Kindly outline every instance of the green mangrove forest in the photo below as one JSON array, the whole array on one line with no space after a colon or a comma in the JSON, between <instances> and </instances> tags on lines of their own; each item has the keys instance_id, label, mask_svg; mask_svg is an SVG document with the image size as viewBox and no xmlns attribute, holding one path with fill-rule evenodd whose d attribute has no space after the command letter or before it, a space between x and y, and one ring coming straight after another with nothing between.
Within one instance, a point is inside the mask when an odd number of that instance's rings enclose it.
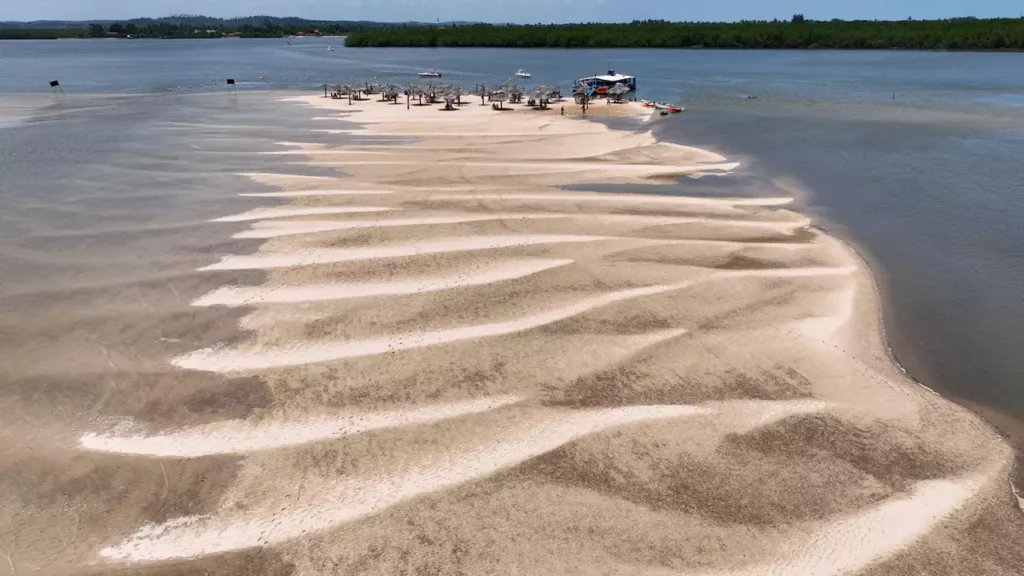
<instances>
[{"instance_id":1,"label":"green mangrove forest","mask_svg":"<svg viewBox=\"0 0 1024 576\"><path fill-rule=\"evenodd\" d=\"M626 24L500 25L479 24L456 26L387 28L354 32L346 38L346 45L352 47L439 47L576 48L713 48L736 49L897 49L932 50L1024 50L1024 18L881 21L811 21L798 14L788 21L744 21L732 23L700 23L653 21L637 21Z\"/></svg>"}]
</instances>

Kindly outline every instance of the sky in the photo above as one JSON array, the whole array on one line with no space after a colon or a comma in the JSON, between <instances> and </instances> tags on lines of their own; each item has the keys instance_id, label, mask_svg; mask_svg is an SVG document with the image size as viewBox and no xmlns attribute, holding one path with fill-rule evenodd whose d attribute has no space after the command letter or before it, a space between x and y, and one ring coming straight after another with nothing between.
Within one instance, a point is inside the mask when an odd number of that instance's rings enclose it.
<instances>
[{"instance_id":1,"label":"sky","mask_svg":"<svg viewBox=\"0 0 1024 576\"><path fill-rule=\"evenodd\" d=\"M787 18L799 12L812 19L924 19L966 16L987 17L1018 17L1024 7L1024 0L716 0L712 1L674 0L506 0L145 0L0 0L0 21L21 20L61 20L122 19L187 14L227 17L261 14L335 20L417 21L452 20L529 23L597 21L630 21L636 19L653 19L703 21L725 21Z\"/></svg>"}]
</instances>

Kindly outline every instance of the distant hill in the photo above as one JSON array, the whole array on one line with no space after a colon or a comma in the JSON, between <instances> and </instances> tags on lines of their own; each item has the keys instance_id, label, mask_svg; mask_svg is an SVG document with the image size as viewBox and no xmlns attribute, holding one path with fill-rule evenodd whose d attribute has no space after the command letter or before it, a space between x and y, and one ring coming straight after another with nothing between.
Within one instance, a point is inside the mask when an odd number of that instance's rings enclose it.
<instances>
[{"instance_id":1,"label":"distant hill","mask_svg":"<svg viewBox=\"0 0 1024 576\"><path fill-rule=\"evenodd\" d=\"M6 21L0 22L0 29L11 30L41 30L86 29L92 24L98 24L106 27L114 23L133 24L139 27L167 24L205 28L219 28L236 29L246 25L258 27L269 21L274 27L291 28L332 27L373 28L412 27L437 26L437 23L415 22L382 22L359 20L355 21L341 20L314 20L295 17L279 17L263 15L257 15L225 19L198 15L187 15L183 14L157 18L137 18L121 20L83 20L79 21L57 20L44 20L25 22ZM441 22L440 25L467 25L471 22Z\"/></svg>"},{"instance_id":2,"label":"distant hill","mask_svg":"<svg viewBox=\"0 0 1024 576\"><path fill-rule=\"evenodd\" d=\"M229 37L262 38L296 35L347 35L353 33L466 25L465 22L426 23L420 22L390 22L327 20L313 20L294 17L279 17L259 15L225 19L196 15L175 15L161 18L139 18L123 20L103 20L69 21L54 20L23 22L0 22L0 40L13 39L114 38L216 38Z\"/></svg>"}]
</instances>

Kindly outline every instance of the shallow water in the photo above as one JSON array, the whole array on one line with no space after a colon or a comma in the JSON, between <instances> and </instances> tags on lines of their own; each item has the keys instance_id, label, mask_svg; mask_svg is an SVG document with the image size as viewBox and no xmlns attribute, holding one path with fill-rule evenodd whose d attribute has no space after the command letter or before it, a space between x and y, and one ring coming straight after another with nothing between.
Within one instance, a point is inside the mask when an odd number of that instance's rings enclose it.
<instances>
[{"instance_id":1,"label":"shallow water","mask_svg":"<svg viewBox=\"0 0 1024 576\"><path fill-rule=\"evenodd\" d=\"M782 179L807 192L806 204L868 252L887 290L890 336L899 359L920 379L963 398L1024 416L1024 363L1015 352L1024 349L1024 237L1020 225L1024 201L1017 192L1023 175L1024 78L1016 73L1019 56L1010 54L889 52L623 51L395 49L325 50L341 39L303 39L290 46L276 40L172 41L0 42L0 93L6 93L0 126L31 121L31 127L1 134L5 164L4 235L40 215L40 188L55 193L45 182L59 177L78 196L94 183L115 179L136 190L119 166L134 160L122 150L130 142L152 142L154 135L143 130L153 113L177 118L179 122L211 123L211 112L231 112L238 122L271 120L280 114L252 106L251 89L307 88L353 79L408 82L419 69L436 66L448 81L501 83L502 72L525 68L533 72L533 82L568 84L572 77L602 70L608 63L641 79L639 96L683 102L689 109L683 117L653 124L662 138L699 144L746 157L745 179L715 185L712 193L765 190L764 178ZM177 148L186 153L171 159L149 160L171 170L192 170L201 158L187 156L197 146L187 142ZM90 100L82 93L164 93L164 97ZM96 172L96 154L121 155L107 168L86 178L78 169ZM230 100L223 78L237 78L242 97ZM184 99L174 95L212 90L221 95ZM50 95L50 79L60 79L65 95ZM12 253L5 268L24 266L24 258ZM134 201L130 217L135 219L147 204ZM60 218L72 218L76 209L64 206ZM257 125L236 132L264 135ZM76 149L75 138L89 141L88 149ZM5 252L15 250L18 242L5 244Z\"/></svg>"},{"instance_id":2,"label":"shallow water","mask_svg":"<svg viewBox=\"0 0 1024 576\"><path fill-rule=\"evenodd\" d=\"M230 186L224 173L247 162L242 153L211 157L225 131L255 141L311 134L285 122L288 115L250 92L259 89L313 89L322 83L372 78L405 83L420 69L434 66L452 81L499 83L503 72L526 68L535 74L531 82L568 84L572 78L612 66L640 77L640 97L684 102L689 108L685 115L651 123L661 138L710 147L746 161L739 176L687 185L686 192L775 194L777 185L801 191L806 207L865 251L886 291L888 328L895 353L914 376L953 395L1018 416L1024 416L1024 362L1016 352L1024 348L1024 233L1021 228L1024 139L1024 78L1016 73L1019 56L1011 54L888 52L623 51L395 49L325 50L341 39L303 39L291 46L276 40L0 42L0 127L0 152L4 161L2 225L5 293L23 291L43 270L52 285L79 277L101 260L80 237L36 238L49 230L85 225L95 237L157 218L194 233L185 222L213 212L220 197L181 191ZM168 185L190 178L169 200L147 170L157 170ZM59 78L65 93L53 95L47 82ZM229 77L239 80L237 97L222 83ZM206 133L211 142L184 141ZM96 98L89 93L136 96ZM102 224L86 220L103 213Z\"/></svg>"},{"instance_id":3,"label":"shallow water","mask_svg":"<svg viewBox=\"0 0 1024 576\"><path fill-rule=\"evenodd\" d=\"M808 193L804 205L820 216L825 226L854 242L872 263L886 298L886 317L893 351L911 374L933 387L975 404L991 406L1017 417L1024 415L1024 365L1017 351L1024 349L1024 302L1019 298L1024 284L1024 200L1019 193L1024 169L1019 159L1024 147L1019 110L970 112L867 109L854 118L844 117L842 107L831 103L810 114L796 107L758 102L750 106L696 105L677 126L665 125L665 136L736 152L751 158L747 170L765 178L764 187L793 186ZM999 126L993 124L991 115L1000 113Z\"/></svg>"}]
</instances>

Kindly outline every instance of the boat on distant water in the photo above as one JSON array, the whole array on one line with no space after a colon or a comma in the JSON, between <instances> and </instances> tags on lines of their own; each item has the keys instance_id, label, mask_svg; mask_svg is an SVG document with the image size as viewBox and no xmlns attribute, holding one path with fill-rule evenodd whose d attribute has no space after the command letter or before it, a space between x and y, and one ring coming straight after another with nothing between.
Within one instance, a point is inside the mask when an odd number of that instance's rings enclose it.
<instances>
[{"instance_id":1,"label":"boat on distant water","mask_svg":"<svg viewBox=\"0 0 1024 576\"><path fill-rule=\"evenodd\" d=\"M528 72L523 69L519 69L514 75L518 78L531 78L532 75Z\"/></svg>"},{"instance_id":2,"label":"boat on distant water","mask_svg":"<svg viewBox=\"0 0 1024 576\"><path fill-rule=\"evenodd\" d=\"M335 50L334 46L328 46L327 49L327 51L335 51Z\"/></svg>"},{"instance_id":3,"label":"boat on distant water","mask_svg":"<svg viewBox=\"0 0 1024 576\"><path fill-rule=\"evenodd\" d=\"M608 70L606 74L577 79L575 83L577 86L586 85L591 87L597 95L605 95L611 88L620 83L629 88L631 92L635 92L637 88L637 81L636 77L617 73L613 70Z\"/></svg>"},{"instance_id":4,"label":"boat on distant water","mask_svg":"<svg viewBox=\"0 0 1024 576\"><path fill-rule=\"evenodd\" d=\"M440 78L442 75L434 69L431 69L426 71L417 73L420 78Z\"/></svg>"}]
</instances>

